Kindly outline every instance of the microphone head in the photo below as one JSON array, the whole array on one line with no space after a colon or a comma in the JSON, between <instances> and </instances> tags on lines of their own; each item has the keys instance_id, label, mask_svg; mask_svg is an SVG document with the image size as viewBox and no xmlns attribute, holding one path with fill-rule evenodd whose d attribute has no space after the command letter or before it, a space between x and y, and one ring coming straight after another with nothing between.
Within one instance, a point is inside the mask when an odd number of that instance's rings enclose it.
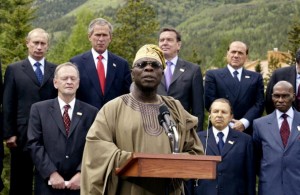
<instances>
[{"instance_id":1,"label":"microphone head","mask_svg":"<svg viewBox=\"0 0 300 195\"><path fill-rule=\"evenodd\" d=\"M164 118L163 120L163 115L161 114L158 115L158 120L160 125L163 126Z\"/></svg>"},{"instance_id":2,"label":"microphone head","mask_svg":"<svg viewBox=\"0 0 300 195\"><path fill-rule=\"evenodd\" d=\"M159 107L160 116L161 114L162 116L166 114L170 115L170 113L167 107L168 106L163 105Z\"/></svg>"}]
</instances>

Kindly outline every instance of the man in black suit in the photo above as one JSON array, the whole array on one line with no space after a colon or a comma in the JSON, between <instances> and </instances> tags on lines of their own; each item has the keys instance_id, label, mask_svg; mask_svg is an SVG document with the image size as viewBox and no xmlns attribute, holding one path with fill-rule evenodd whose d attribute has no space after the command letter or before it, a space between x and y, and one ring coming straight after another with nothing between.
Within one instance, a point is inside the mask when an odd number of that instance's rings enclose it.
<instances>
[{"instance_id":1,"label":"man in black suit","mask_svg":"<svg viewBox=\"0 0 300 195\"><path fill-rule=\"evenodd\" d=\"M213 126L206 131L198 132L198 135L203 145L206 155L214 155L222 157L222 161L217 165L216 179L210 180L196 180L197 184L195 188L191 188L190 192L195 192L189 194L206 195L215 195L219 194L230 195L244 194L251 195L255 195L255 176L253 148L252 137L246 134L232 129L229 125L233 117L231 105L227 99L220 98L215 100L212 104L209 111L209 118Z\"/></svg>"},{"instance_id":2,"label":"man in black suit","mask_svg":"<svg viewBox=\"0 0 300 195\"><path fill-rule=\"evenodd\" d=\"M31 105L36 102L56 97L57 92L53 85L53 78L56 65L46 61L44 57L48 49L49 41L49 34L42 29L38 28L28 33L26 40L26 44L28 49L28 58L18 62L9 65L6 70L4 80L3 105L4 128L3 132L6 145L10 149L11 155L10 195L18 195L22 194L27 195L32 195L33 165L31 158L26 148L27 136L28 118Z\"/></svg>"},{"instance_id":3,"label":"man in black suit","mask_svg":"<svg viewBox=\"0 0 300 195\"><path fill-rule=\"evenodd\" d=\"M99 109L107 102L121 95L128 93L131 82L131 76L128 62L124 59L108 51L107 49L112 39L112 33L113 27L109 22L101 18L94 19L89 25L88 32L89 41L92 43L92 49L82 54L73 57L70 61L77 65L80 73L80 85L76 95L77 98L98 108Z\"/></svg>"},{"instance_id":4,"label":"man in black suit","mask_svg":"<svg viewBox=\"0 0 300 195\"><path fill-rule=\"evenodd\" d=\"M36 169L35 178L35 195L52 195L57 194L80 195L80 184L81 162L86 135L97 114L98 109L88 104L75 99L75 95L79 85L79 72L76 66L69 62L57 66L56 71L55 70L54 85L58 91L58 97L54 99L44 101L33 104L30 113L28 129L28 148L34 163ZM68 107L66 111L66 105Z\"/></svg>"},{"instance_id":5,"label":"man in black suit","mask_svg":"<svg viewBox=\"0 0 300 195\"><path fill-rule=\"evenodd\" d=\"M206 71L205 84L205 106L208 111L214 99L223 98L228 99L233 107L233 118L230 124L231 127L236 130L243 131L251 135L252 133L252 124L253 120L261 116L264 108L264 88L262 75L256 72L245 70L243 66L247 59L248 53L248 48L245 43L238 41L234 41L229 46L227 52L227 67L220 69Z\"/></svg>"},{"instance_id":6,"label":"man in black suit","mask_svg":"<svg viewBox=\"0 0 300 195\"><path fill-rule=\"evenodd\" d=\"M300 111L300 94L299 90L300 78L300 48L296 51L295 57L296 65L281 68L274 71L271 76L267 86L266 93L266 111L268 114L272 113L275 109L274 102L273 104L272 98L273 88L276 83L283 80L287 81L293 85L295 95L296 95L295 101L293 101L293 105L292 106L298 111ZM299 100L297 100L297 95L299 98Z\"/></svg>"},{"instance_id":7,"label":"man in black suit","mask_svg":"<svg viewBox=\"0 0 300 195\"><path fill-rule=\"evenodd\" d=\"M204 108L204 103L203 98L204 94L203 87L203 80L201 71L200 66L184 60L178 57L178 54L181 47L181 36L179 32L173 28L163 28L159 34L159 48L163 51L167 66L164 71L164 75L159 86L158 85L157 93L161 95L166 95L171 96L179 100L185 109L186 110L198 118L198 127L197 131L203 130Z\"/></svg>"}]
</instances>

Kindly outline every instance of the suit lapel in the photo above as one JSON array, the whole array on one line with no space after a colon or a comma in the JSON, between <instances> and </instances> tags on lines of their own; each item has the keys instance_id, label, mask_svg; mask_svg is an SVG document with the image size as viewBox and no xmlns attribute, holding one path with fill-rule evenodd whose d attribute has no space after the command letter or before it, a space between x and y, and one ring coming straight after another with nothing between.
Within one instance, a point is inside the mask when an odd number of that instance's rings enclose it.
<instances>
[{"instance_id":1,"label":"suit lapel","mask_svg":"<svg viewBox=\"0 0 300 195\"><path fill-rule=\"evenodd\" d=\"M211 153L215 155L220 155L219 149L218 149L216 141L214 135L212 131L212 128L209 128L208 144L207 143L208 147L207 145L208 149L209 149L213 152ZM204 137L206 138L206 134Z\"/></svg>"},{"instance_id":2,"label":"suit lapel","mask_svg":"<svg viewBox=\"0 0 300 195\"><path fill-rule=\"evenodd\" d=\"M251 74L249 74L249 71L247 71L243 68L242 72L241 81L240 81L242 86L244 87L241 87L239 93L239 97L243 97L245 94L246 93L248 92L248 89L251 85L253 78Z\"/></svg>"},{"instance_id":3,"label":"suit lapel","mask_svg":"<svg viewBox=\"0 0 300 195\"><path fill-rule=\"evenodd\" d=\"M73 111L71 123L70 127L69 138L72 135L76 128L82 116L82 114L85 114L82 111L82 107L80 102L77 100L76 99L75 104Z\"/></svg>"},{"instance_id":4,"label":"suit lapel","mask_svg":"<svg viewBox=\"0 0 300 195\"><path fill-rule=\"evenodd\" d=\"M92 83L95 89L100 97L102 96L102 92L100 86L100 84L98 76L95 62L93 58L92 52L91 51L83 55L84 67L86 70L87 75L89 75L90 82Z\"/></svg>"},{"instance_id":5,"label":"suit lapel","mask_svg":"<svg viewBox=\"0 0 300 195\"><path fill-rule=\"evenodd\" d=\"M233 99L234 101L233 101L234 103L236 99L238 95L238 89L237 89L234 87L232 87L236 85L233 85L235 81L228 68L226 67L227 68L223 68L220 74L220 76L222 80L227 88L227 90L233 95Z\"/></svg>"},{"instance_id":6,"label":"suit lapel","mask_svg":"<svg viewBox=\"0 0 300 195\"><path fill-rule=\"evenodd\" d=\"M185 72L185 64L179 57L177 63L178 64L176 64L174 72L171 80L170 87L171 88L172 83L176 81L180 76L182 74Z\"/></svg>"},{"instance_id":7,"label":"suit lapel","mask_svg":"<svg viewBox=\"0 0 300 195\"><path fill-rule=\"evenodd\" d=\"M49 111L52 117L58 126L61 132L66 136L66 131L64 125L61 111L59 106L58 99L56 98L54 99L53 100L53 104L50 106Z\"/></svg>"},{"instance_id":8,"label":"suit lapel","mask_svg":"<svg viewBox=\"0 0 300 195\"><path fill-rule=\"evenodd\" d=\"M226 155L232 148L236 143L238 139L238 134L233 129L229 128L229 132L225 143L224 146L223 150L222 151L222 157L226 156Z\"/></svg>"},{"instance_id":9,"label":"suit lapel","mask_svg":"<svg viewBox=\"0 0 300 195\"><path fill-rule=\"evenodd\" d=\"M27 59L22 62L22 67L23 71L27 74L30 79L32 79L33 83L37 85L37 86L41 86L40 85L39 81L38 81L35 73L31 64L30 65L30 61Z\"/></svg>"},{"instance_id":10,"label":"suit lapel","mask_svg":"<svg viewBox=\"0 0 300 195\"><path fill-rule=\"evenodd\" d=\"M267 123L268 127L267 125L266 129L270 129L270 135L273 136L274 139L277 144L283 149L284 149L284 148L280 134L278 124L276 113L276 111L274 111L270 116L268 119Z\"/></svg>"},{"instance_id":11,"label":"suit lapel","mask_svg":"<svg viewBox=\"0 0 300 195\"><path fill-rule=\"evenodd\" d=\"M116 73L117 64L114 63L114 56L109 52L108 51L107 67L106 79L105 86L105 95L109 90L115 77Z\"/></svg>"},{"instance_id":12,"label":"suit lapel","mask_svg":"<svg viewBox=\"0 0 300 195\"><path fill-rule=\"evenodd\" d=\"M46 83L47 83L47 82L54 72L55 67L50 65L45 59L44 72L44 76L42 86Z\"/></svg>"},{"instance_id":13,"label":"suit lapel","mask_svg":"<svg viewBox=\"0 0 300 195\"><path fill-rule=\"evenodd\" d=\"M286 148L285 148L286 150L290 148L293 143L295 142L296 138L298 138L300 134L300 114L298 112L294 111L294 120L293 118L291 133L288 139L288 142Z\"/></svg>"}]
</instances>

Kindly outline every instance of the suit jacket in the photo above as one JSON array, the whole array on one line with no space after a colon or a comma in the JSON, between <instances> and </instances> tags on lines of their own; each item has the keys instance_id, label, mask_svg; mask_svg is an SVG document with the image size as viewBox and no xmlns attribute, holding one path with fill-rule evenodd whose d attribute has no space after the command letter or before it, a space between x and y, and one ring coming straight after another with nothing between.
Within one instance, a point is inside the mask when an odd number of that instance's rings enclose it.
<instances>
[{"instance_id":1,"label":"suit jacket","mask_svg":"<svg viewBox=\"0 0 300 195\"><path fill-rule=\"evenodd\" d=\"M265 107L266 105L266 111L268 114L272 113L275 109L272 99L273 88L275 84L279 81L283 81L282 80L290 82L293 86L295 94L296 94L296 88L297 90L296 83L296 78L297 74L295 65L293 66L291 66L278 69L273 72L268 83L266 91L266 102ZM295 100L293 103L293 107L297 109Z\"/></svg>"},{"instance_id":2,"label":"suit jacket","mask_svg":"<svg viewBox=\"0 0 300 195\"><path fill-rule=\"evenodd\" d=\"M259 195L266 195L270 194L275 195L292 195L299 194L300 190L299 180L300 182L300 136L300 113L294 110L294 117L292 124L291 133L288 140L287 146L284 149L279 131L278 122L277 123L276 111L264 117L255 120L253 126L253 137L258 166L259 186Z\"/></svg>"},{"instance_id":3,"label":"suit jacket","mask_svg":"<svg viewBox=\"0 0 300 195\"><path fill-rule=\"evenodd\" d=\"M17 136L17 144L21 147L25 147L27 139L27 133L28 119L31 106L33 103L44 100L54 98L57 96L57 91L54 87L53 82L54 72L57 65L45 61L45 65L43 82L41 86L38 81L31 64L28 59L17 62L8 66L5 73L4 82L3 104L4 130L4 140L13 136Z\"/></svg>"},{"instance_id":4,"label":"suit jacket","mask_svg":"<svg viewBox=\"0 0 300 195\"><path fill-rule=\"evenodd\" d=\"M124 94L129 93L129 89L131 82L131 76L129 67L128 62L124 59L108 51L107 75L106 75L105 92L103 96L100 85L96 67L93 57L92 53L93 52L89 51L74 57L70 61L77 65L80 73L80 85L75 97L98 108L99 109L107 102L119 96Z\"/></svg>"},{"instance_id":5,"label":"suit jacket","mask_svg":"<svg viewBox=\"0 0 300 195\"><path fill-rule=\"evenodd\" d=\"M4 187L3 184L3 182L1 176L3 168L4 149L3 144L3 119L2 110L0 110L0 142L1 140L0 145L0 193ZM0 99L1 103L0 103L2 106L3 96L3 88L2 77L2 73L1 58L0 61L0 74L1 78L0 83Z\"/></svg>"},{"instance_id":6,"label":"suit jacket","mask_svg":"<svg viewBox=\"0 0 300 195\"><path fill-rule=\"evenodd\" d=\"M206 145L206 138L207 140L207 148L206 155L222 156L222 160L217 166L217 178L214 180L198 180L198 185L194 194L201 195L235 195L240 194L255 195L255 176L253 154L253 145L251 136L229 128L229 133L224 146L222 153L219 152L217 144L211 128L208 131L208 138L207 135L207 131L198 132L198 135L205 149Z\"/></svg>"},{"instance_id":7,"label":"suit jacket","mask_svg":"<svg viewBox=\"0 0 300 195\"><path fill-rule=\"evenodd\" d=\"M28 142L27 146L36 168L36 178L38 186L36 186L36 194L53 194L53 190L52 187L47 185L50 174L56 171L67 181L71 179L75 174L81 170L81 161L85 142L85 138L88 131L96 116L98 109L86 103L76 100L73 112L69 135L67 138L60 107L57 98L40 102L33 104L30 113L28 129ZM61 192L65 190L57 190Z\"/></svg>"},{"instance_id":8,"label":"suit jacket","mask_svg":"<svg viewBox=\"0 0 300 195\"><path fill-rule=\"evenodd\" d=\"M261 116L264 108L264 88L262 76L261 74L243 69L242 71L241 80L238 86L235 85L235 81L228 68L227 67L221 69L211 70L207 71L205 79L205 106L208 111L212 103L216 99L221 98L225 98L229 100L233 108L234 119L238 119L245 118L250 122L250 126L244 131L249 134L252 134L252 124L253 120Z\"/></svg>"},{"instance_id":9,"label":"suit jacket","mask_svg":"<svg viewBox=\"0 0 300 195\"><path fill-rule=\"evenodd\" d=\"M203 87L203 79L200 67L197 65L191 63L180 58L179 57L172 77L171 83L167 92L166 89L166 85L164 75L163 77L159 86L158 85L157 93L161 95L167 95L179 100L185 109L186 110L198 118L198 131L203 129L204 109L204 102L203 98L204 94Z\"/></svg>"}]
</instances>

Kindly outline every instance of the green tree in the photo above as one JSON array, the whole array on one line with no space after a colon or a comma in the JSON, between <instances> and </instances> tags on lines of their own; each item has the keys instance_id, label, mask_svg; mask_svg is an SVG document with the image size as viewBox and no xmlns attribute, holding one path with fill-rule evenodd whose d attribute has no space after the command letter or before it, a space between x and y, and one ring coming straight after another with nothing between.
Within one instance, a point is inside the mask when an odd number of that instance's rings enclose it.
<instances>
[{"instance_id":1,"label":"green tree","mask_svg":"<svg viewBox=\"0 0 300 195\"><path fill-rule=\"evenodd\" d=\"M300 24L299 17L295 17L288 33L288 41L287 48L291 53L292 58L291 59L291 64L295 63L295 54L298 48L300 48Z\"/></svg>"},{"instance_id":2,"label":"green tree","mask_svg":"<svg viewBox=\"0 0 300 195\"><path fill-rule=\"evenodd\" d=\"M0 28L1 30L1 43L0 54L2 57L2 61L4 66L12 62L17 61L26 57L27 55L27 50L25 44L25 38L28 32L32 29L31 22L34 18L35 8L31 7L34 0L10 0L5 2L5 6L0 8L1 10L1 17L0 19L2 23Z\"/></svg>"},{"instance_id":3,"label":"green tree","mask_svg":"<svg viewBox=\"0 0 300 195\"><path fill-rule=\"evenodd\" d=\"M110 49L113 52L125 58L131 64L134 58L136 52L142 45L151 43L157 44L157 39L156 35L159 28L159 24L157 19L156 14L153 8L142 0L129 0L123 7L118 10L116 17L116 27L114 32L113 39Z\"/></svg>"}]
</instances>

